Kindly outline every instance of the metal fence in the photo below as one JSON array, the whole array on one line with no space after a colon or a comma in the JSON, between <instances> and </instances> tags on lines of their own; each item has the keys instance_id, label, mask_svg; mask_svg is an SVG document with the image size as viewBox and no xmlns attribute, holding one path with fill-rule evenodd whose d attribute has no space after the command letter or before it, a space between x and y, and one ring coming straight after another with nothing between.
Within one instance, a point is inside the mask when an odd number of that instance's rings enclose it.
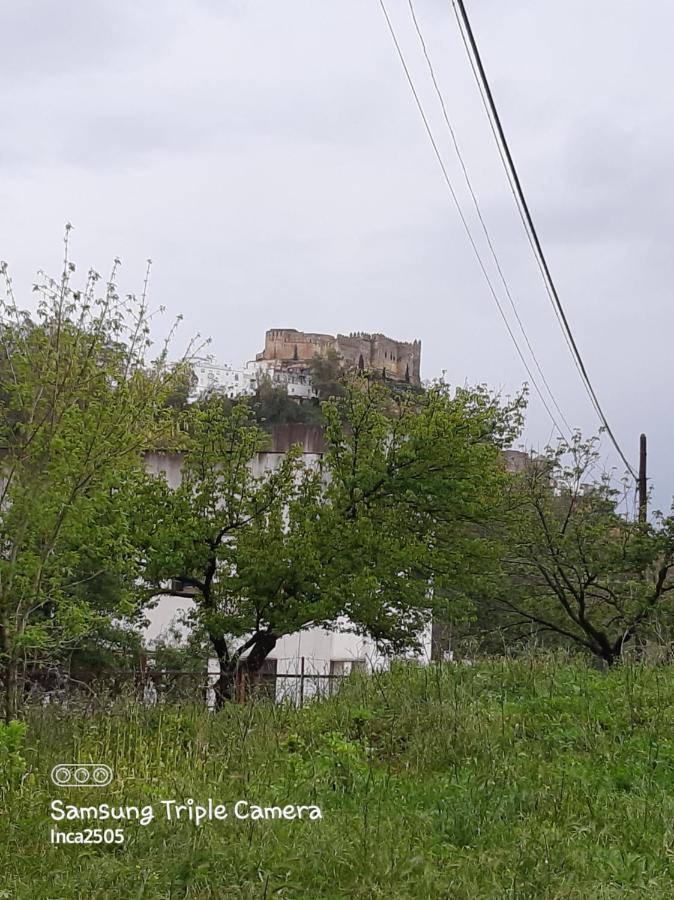
<instances>
[{"instance_id":1,"label":"metal fence","mask_svg":"<svg viewBox=\"0 0 674 900\"><path fill-rule=\"evenodd\" d=\"M57 705L66 708L79 708L84 710L107 709L122 699L148 706L177 703L202 703L212 710L216 705L216 685L218 674L213 672L147 668L121 670L76 678L66 671L52 670L46 676L35 673L25 681L26 702L33 706ZM303 706L313 700L332 696L351 673L314 672L301 657L295 672L275 672L263 671L250 676L241 671L236 677L233 690L233 699L238 702L267 701Z\"/></svg>"}]
</instances>

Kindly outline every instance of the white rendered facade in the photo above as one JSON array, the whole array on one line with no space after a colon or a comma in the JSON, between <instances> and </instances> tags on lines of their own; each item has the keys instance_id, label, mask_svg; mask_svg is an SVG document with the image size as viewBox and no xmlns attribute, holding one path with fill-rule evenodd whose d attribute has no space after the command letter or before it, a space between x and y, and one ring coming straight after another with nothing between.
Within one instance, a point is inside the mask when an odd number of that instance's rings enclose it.
<instances>
[{"instance_id":1,"label":"white rendered facade","mask_svg":"<svg viewBox=\"0 0 674 900\"><path fill-rule=\"evenodd\" d=\"M194 398L208 391L217 390L231 398L254 393L257 386L257 374L255 370L245 367L237 368L229 364L219 364L211 357L194 360L193 367L197 380L193 393Z\"/></svg>"},{"instance_id":2,"label":"white rendered facade","mask_svg":"<svg viewBox=\"0 0 674 900\"><path fill-rule=\"evenodd\" d=\"M239 367L228 364L217 363L213 357L194 359L193 366L197 381L192 393L192 400L209 391L217 390L232 399L240 396L251 395L256 391L262 379L267 376L273 385L284 387L290 397L300 400L312 399L318 397L311 384L310 376L305 367L295 367L291 368L281 367L276 361L250 361Z\"/></svg>"}]
</instances>

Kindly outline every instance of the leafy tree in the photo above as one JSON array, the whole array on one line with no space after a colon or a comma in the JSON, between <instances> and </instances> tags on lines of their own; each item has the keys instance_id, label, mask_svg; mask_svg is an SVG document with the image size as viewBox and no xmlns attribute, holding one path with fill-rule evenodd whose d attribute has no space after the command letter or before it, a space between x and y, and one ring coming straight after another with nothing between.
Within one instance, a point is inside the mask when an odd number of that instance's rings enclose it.
<instances>
[{"instance_id":1,"label":"leafy tree","mask_svg":"<svg viewBox=\"0 0 674 900\"><path fill-rule=\"evenodd\" d=\"M206 671L208 660L208 640L202 632L196 629L186 634L179 621L173 621L153 643L148 671L152 673L187 673L195 675L203 675Z\"/></svg>"},{"instance_id":2,"label":"leafy tree","mask_svg":"<svg viewBox=\"0 0 674 900\"><path fill-rule=\"evenodd\" d=\"M344 395L345 389L342 380L342 359L338 352L332 348L328 348L327 353L323 356L316 354L310 364L311 380L313 386L321 400L325 400L331 397L338 397Z\"/></svg>"},{"instance_id":3,"label":"leafy tree","mask_svg":"<svg viewBox=\"0 0 674 900\"><path fill-rule=\"evenodd\" d=\"M516 513L504 550L506 577L495 604L504 626L515 633L525 630L582 648L611 665L621 658L624 648L664 613L671 613L674 590L674 520L658 516L652 524L641 524L618 512L620 492L611 485L608 475L592 480L599 461L595 441L584 442L578 434L570 445L563 442L531 462L513 484L512 500Z\"/></svg>"},{"instance_id":4,"label":"leafy tree","mask_svg":"<svg viewBox=\"0 0 674 900\"><path fill-rule=\"evenodd\" d=\"M151 590L167 592L166 580L176 577L195 591L194 622L205 629L220 665L219 699L232 696L235 680L242 672L254 677L280 637L313 626L333 627L340 616L348 616L353 626L392 651L414 646L434 607L458 606L489 543L477 530L480 522L490 516L505 477L499 447L510 438L518 407L501 408L485 392L459 392L452 398L444 385L421 396L401 398L362 377L347 383L345 396L325 404L327 453L321 466L311 469L304 466L297 448L286 455L273 470L255 475L256 454L265 447L265 436L253 422L244 403L228 414L215 403L191 410L181 484L172 492L163 478L149 480L144 504L155 524L146 551L146 579Z\"/></svg>"},{"instance_id":5,"label":"leafy tree","mask_svg":"<svg viewBox=\"0 0 674 900\"><path fill-rule=\"evenodd\" d=\"M308 423L313 424L322 422L322 415L319 405L312 401L299 402L288 395L287 390L282 386L275 386L269 377L262 378L254 395L246 401L253 412L256 421L265 428L278 424L287 423Z\"/></svg>"},{"instance_id":6,"label":"leafy tree","mask_svg":"<svg viewBox=\"0 0 674 900\"><path fill-rule=\"evenodd\" d=\"M237 403L230 411L213 397L190 409L184 443L184 460L179 488L172 491L163 477L148 479L141 507L148 517L147 523L138 522L141 537L147 535L145 554L145 579L151 591L172 592L164 585L167 580L180 579L182 585L193 588L195 604L194 623L205 630L220 664L220 698L231 695L234 674L240 669L256 670L273 647L265 633L260 598L252 595L269 573L254 571L262 551L250 536L266 529L266 537L278 536L281 520L289 509L291 534L295 493L303 487L302 473L298 467L298 453L289 453L274 470L258 475L252 470L256 454L267 446L268 436L257 426L246 403ZM253 636L242 643L239 639L251 632Z\"/></svg>"},{"instance_id":7,"label":"leafy tree","mask_svg":"<svg viewBox=\"0 0 674 900\"><path fill-rule=\"evenodd\" d=\"M522 397L502 406L484 389L452 391L442 382L421 394L395 392L383 384L356 378L345 397L324 405L328 421L326 466L329 484L327 490L335 522L329 543L339 551L323 564L346 603L342 611L364 632L392 651L415 646L422 628L435 616L445 620L463 617L471 613L470 595L481 587L484 568L493 568L497 544L488 538L487 527L502 518L504 490L507 480L500 450L513 440L521 423Z\"/></svg>"},{"instance_id":8,"label":"leafy tree","mask_svg":"<svg viewBox=\"0 0 674 900\"><path fill-rule=\"evenodd\" d=\"M3 454L0 494L0 676L4 687L5 717L15 717L22 695L22 670L27 660L57 654L90 629L98 614L78 588L92 559L113 576L127 574L131 554L128 542L129 498L139 473L141 449L156 445L164 431L163 403L171 381L165 370L165 349L152 367L146 366L149 330L145 297L120 299L115 284L117 262L101 296L97 295L98 274L91 270L81 291L70 285L75 266L68 258L68 228L63 272L59 280L45 277L35 288L39 300L34 314L17 307L6 264L1 264L7 293L0 301L0 444ZM126 611L122 602L116 612Z\"/></svg>"},{"instance_id":9,"label":"leafy tree","mask_svg":"<svg viewBox=\"0 0 674 900\"><path fill-rule=\"evenodd\" d=\"M167 394L164 402L166 406L178 411L184 410L188 405L191 397L198 384L198 380L196 374L192 365L184 361L174 367L171 380L171 387Z\"/></svg>"},{"instance_id":10,"label":"leafy tree","mask_svg":"<svg viewBox=\"0 0 674 900\"><path fill-rule=\"evenodd\" d=\"M60 671L73 681L87 684L123 673L125 677L131 672L139 671L144 652L142 634L139 628L109 616L101 616L75 643L70 651L65 650L57 656L55 661Z\"/></svg>"}]
</instances>

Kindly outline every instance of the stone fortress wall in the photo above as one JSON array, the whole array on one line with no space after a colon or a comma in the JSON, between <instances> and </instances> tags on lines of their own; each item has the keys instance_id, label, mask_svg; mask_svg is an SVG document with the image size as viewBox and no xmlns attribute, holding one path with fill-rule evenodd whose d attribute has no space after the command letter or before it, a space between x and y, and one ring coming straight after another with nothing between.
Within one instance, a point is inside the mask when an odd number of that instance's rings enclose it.
<instances>
[{"instance_id":1,"label":"stone fortress wall","mask_svg":"<svg viewBox=\"0 0 674 900\"><path fill-rule=\"evenodd\" d=\"M257 354L256 360L277 360L284 364L309 363L315 355L325 356L331 348L341 356L347 368L357 367L362 356L364 368L380 372L385 369L387 377L403 381L409 372L410 383L420 385L420 370L421 342L417 340L410 342L396 341L382 334L370 334L361 332L334 336L326 334L301 332L295 329L269 329L265 336L265 347L262 353Z\"/></svg>"}]
</instances>

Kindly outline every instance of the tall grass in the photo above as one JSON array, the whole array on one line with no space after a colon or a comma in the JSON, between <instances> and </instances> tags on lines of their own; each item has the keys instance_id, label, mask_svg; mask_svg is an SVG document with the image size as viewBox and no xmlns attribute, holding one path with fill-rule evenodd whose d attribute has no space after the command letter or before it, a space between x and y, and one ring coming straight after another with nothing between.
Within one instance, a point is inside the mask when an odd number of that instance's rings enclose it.
<instances>
[{"instance_id":1,"label":"tall grass","mask_svg":"<svg viewBox=\"0 0 674 900\"><path fill-rule=\"evenodd\" d=\"M6 765L0 778L4 808L0 820L0 898L234 898L291 897L322 898L573 898L674 897L674 668L625 666L604 673L567 659L532 659L465 666L400 667L386 675L351 679L337 696L301 710L262 703L229 707L214 716L196 707L127 708L114 714L75 719L52 707L30 716L22 767ZM209 798L228 804L242 798L265 805L319 804L322 821L213 821L198 828L188 822L126 823L123 847L50 846L48 804L56 797L77 805L158 803L159 799ZM111 786L100 790L54 788L48 778L53 764L70 760L108 763L116 773ZM79 830L88 823L62 823L58 827Z\"/></svg>"}]
</instances>

